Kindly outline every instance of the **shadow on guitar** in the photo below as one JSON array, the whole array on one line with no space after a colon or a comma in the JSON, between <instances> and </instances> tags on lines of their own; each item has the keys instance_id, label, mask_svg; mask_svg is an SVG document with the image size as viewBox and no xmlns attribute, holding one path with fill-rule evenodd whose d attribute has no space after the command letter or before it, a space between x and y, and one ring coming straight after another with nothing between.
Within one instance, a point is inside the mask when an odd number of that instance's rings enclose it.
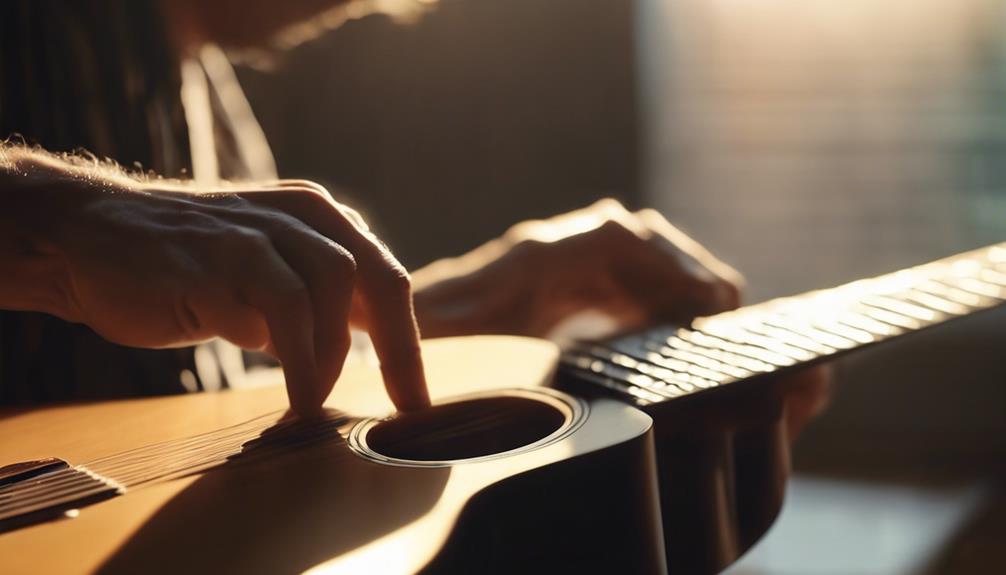
<instances>
[{"instance_id":1,"label":"shadow on guitar","mask_svg":"<svg viewBox=\"0 0 1006 575\"><path fill-rule=\"evenodd\" d=\"M213 471L202 476L165 505L101 566L100 573L177 572L297 573L393 531L429 510L438 500L450 474L450 468L422 469L396 468L372 464L354 455L338 430L353 420L331 409L323 417L329 430L318 434L316 422L280 423L245 445L241 454ZM300 450L287 447L308 442Z\"/></svg>"}]
</instances>

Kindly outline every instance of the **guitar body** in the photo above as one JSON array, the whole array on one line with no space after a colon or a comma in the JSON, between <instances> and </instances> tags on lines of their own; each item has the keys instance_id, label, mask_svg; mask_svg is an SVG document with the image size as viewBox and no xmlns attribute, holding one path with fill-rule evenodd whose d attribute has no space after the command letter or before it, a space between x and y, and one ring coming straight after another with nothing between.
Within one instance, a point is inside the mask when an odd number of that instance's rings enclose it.
<instances>
[{"instance_id":1,"label":"guitar body","mask_svg":"<svg viewBox=\"0 0 1006 575\"><path fill-rule=\"evenodd\" d=\"M790 462L784 402L796 380L782 376L853 351L1006 304L1006 247L1004 243L887 275L700 318L688 326L661 326L599 342L579 342L561 352L550 343L526 338L484 336L427 341L424 350L433 408L394 418L376 365L348 364L322 414L302 421L285 419L286 395L278 369L257 374L264 386L220 393L0 411L0 573L150 572L327 573L500 573L526 572L713 573L725 568L765 534L781 507ZM75 519L56 519L78 508Z\"/></svg>"},{"instance_id":2,"label":"guitar body","mask_svg":"<svg viewBox=\"0 0 1006 575\"><path fill-rule=\"evenodd\" d=\"M334 433L303 445L275 433L281 448L264 446L259 457L229 456L203 472L144 483L108 500L81 508L77 517L43 522L0 534L0 573L68 573L98 571L113 573L192 572L291 573L313 569L330 573L517 572L571 569L653 573L665 571L651 418L639 410L609 398L580 399L552 389L559 351L549 343L522 338L480 337L432 341L424 351L433 401L450 403L454 397L475 398L505 396L572 404L557 430L528 447L471 456L472 444L444 448L467 456L460 460L434 461L444 428L419 427L406 447L426 458L411 464L400 456L402 437L390 439L388 449L398 456L383 461L352 441L369 417L383 417L392 412L376 367L349 363L327 404ZM193 450L180 461L215 455L207 449L222 442L178 443L186 438L233 428L244 452L254 453L255 437L270 438L270 428L278 429L287 400L278 370L257 374L268 385L218 393L57 406L25 411L6 410L0 416L0 464L58 457L74 465L164 442ZM517 412L503 410L500 417L469 421L463 433L448 433L448 443L485 421L493 437L520 432L499 421ZM263 422L258 431L239 427L252 419Z\"/></svg>"}]
</instances>

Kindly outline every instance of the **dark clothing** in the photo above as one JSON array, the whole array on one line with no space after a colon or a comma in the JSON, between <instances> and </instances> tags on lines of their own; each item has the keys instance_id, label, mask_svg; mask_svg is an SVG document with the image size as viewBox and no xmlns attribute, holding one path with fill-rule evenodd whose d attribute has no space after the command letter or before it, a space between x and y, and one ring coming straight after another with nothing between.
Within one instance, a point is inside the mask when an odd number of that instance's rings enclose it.
<instances>
[{"instance_id":1,"label":"dark clothing","mask_svg":"<svg viewBox=\"0 0 1006 575\"><path fill-rule=\"evenodd\" d=\"M55 152L84 150L97 156L176 178L190 172L189 138L180 97L179 63L172 55L155 1L145 0L5 0L0 7L0 138L19 134L25 141ZM190 382L196 372L192 350L137 350L106 342L85 326L71 324L44 314L0 311L0 404L183 392L179 374L188 369Z\"/></svg>"}]
</instances>

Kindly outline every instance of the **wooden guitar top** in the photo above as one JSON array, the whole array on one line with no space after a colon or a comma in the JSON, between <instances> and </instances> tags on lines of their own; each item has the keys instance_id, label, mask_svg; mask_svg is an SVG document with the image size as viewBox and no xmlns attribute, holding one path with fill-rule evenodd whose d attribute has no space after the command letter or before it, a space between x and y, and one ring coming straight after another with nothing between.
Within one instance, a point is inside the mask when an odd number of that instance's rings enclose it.
<instances>
[{"instance_id":1,"label":"wooden guitar top","mask_svg":"<svg viewBox=\"0 0 1006 575\"><path fill-rule=\"evenodd\" d=\"M0 573L152 572L211 571L242 572L290 572L373 573L414 572L428 563L446 544L462 511L473 496L516 475L647 434L652 422L646 414L613 400L591 400L583 426L568 437L541 448L516 455L450 466L414 467L392 466L367 460L348 448L344 435L363 417L382 417L392 412L377 367L360 362L348 364L326 405L345 415L336 438L244 464L224 464L211 472L146 484L106 501L81 509L78 516L22 528L0 535ZM139 447L225 429L264 416L267 425L281 420L287 401L279 370L271 370L257 375L263 385L247 389L180 396L64 405L31 410L0 410L0 465L58 456L74 466ZM489 390L550 386L558 349L544 341L507 337L473 337L429 341L425 345L427 372L434 400Z\"/></svg>"}]
</instances>

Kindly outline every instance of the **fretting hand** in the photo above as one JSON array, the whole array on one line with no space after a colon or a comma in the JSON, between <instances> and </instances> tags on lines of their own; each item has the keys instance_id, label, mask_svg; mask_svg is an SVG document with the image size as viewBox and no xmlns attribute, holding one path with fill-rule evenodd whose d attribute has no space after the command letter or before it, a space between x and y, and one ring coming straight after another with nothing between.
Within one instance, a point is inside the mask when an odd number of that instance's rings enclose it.
<instances>
[{"instance_id":1,"label":"fretting hand","mask_svg":"<svg viewBox=\"0 0 1006 575\"><path fill-rule=\"evenodd\" d=\"M438 261L415 272L417 310L424 336L469 333L505 333L545 337L564 320L589 309L606 315L624 330L661 320L684 320L737 307L742 276L672 225L653 209L631 213L615 200L602 200L588 207L545 220L523 222L512 227L506 234L459 258Z\"/></svg>"},{"instance_id":2,"label":"fretting hand","mask_svg":"<svg viewBox=\"0 0 1006 575\"><path fill-rule=\"evenodd\" d=\"M742 277L652 209L631 213L615 200L603 200L585 208L545 220L519 223L502 236L460 257L439 261L415 272L417 316L425 336L497 333L546 337L565 321L588 310L602 313L620 330L630 330L661 321L680 322L738 307ZM788 429L792 437L828 403L828 368L818 367L789 376L782 384Z\"/></svg>"}]
</instances>

